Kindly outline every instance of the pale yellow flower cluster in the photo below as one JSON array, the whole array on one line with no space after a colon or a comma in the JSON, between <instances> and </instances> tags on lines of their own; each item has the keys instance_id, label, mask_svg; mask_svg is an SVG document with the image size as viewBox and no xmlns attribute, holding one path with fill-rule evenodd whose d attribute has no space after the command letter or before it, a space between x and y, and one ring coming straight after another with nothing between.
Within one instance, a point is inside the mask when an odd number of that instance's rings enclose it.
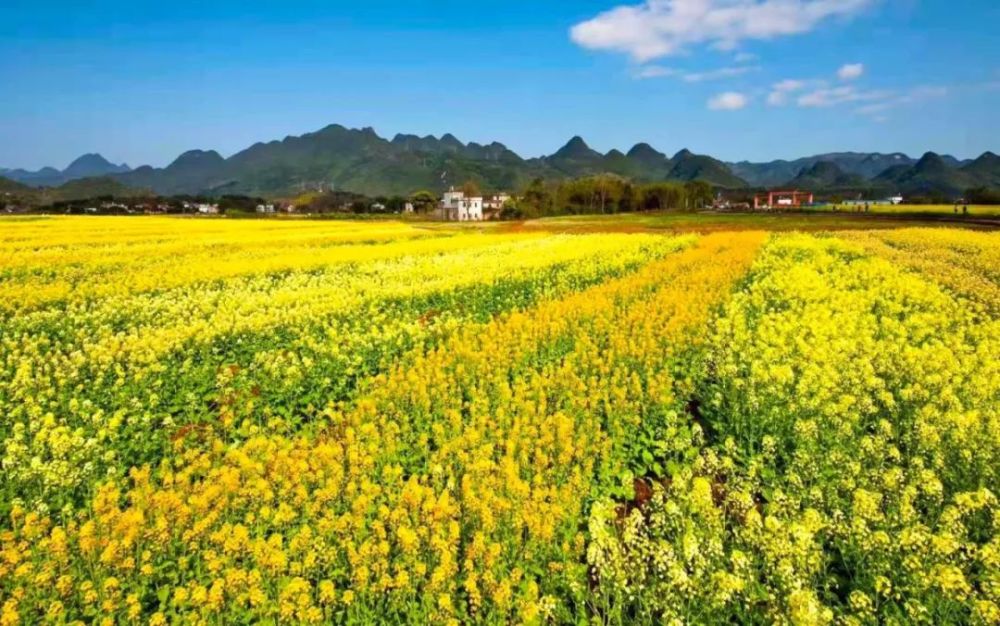
<instances>
[{"instance_id":1,"label":"pale yellow flower cluster","mask_svg":"<svg viewBox=\"0 0 1000 626\"><path fill-rule=\"evenodd\" d=\"M896 231L851 232L839 234L842 238L859 243L867 250L905 267L921 272L955 293L969 300L974 306L980 305L994 318L1000 316L1000 233L943 229L907 229Z\"/></svg>"}]
</instances>

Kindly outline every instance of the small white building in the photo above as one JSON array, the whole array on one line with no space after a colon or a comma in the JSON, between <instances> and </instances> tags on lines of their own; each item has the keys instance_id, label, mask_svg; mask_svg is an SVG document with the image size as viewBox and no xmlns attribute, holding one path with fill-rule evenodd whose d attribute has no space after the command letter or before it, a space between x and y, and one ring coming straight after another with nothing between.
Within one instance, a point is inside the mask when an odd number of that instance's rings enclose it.
<instances>
[{"instance_id":1,"label":"small white building","mask_svg":"<svg viewBox=\"0 0 1000 626\"><path fill-rule=\"evenodd\" d=\"M263 214L272 214L276 212L275 205L273 204L260 204L256 206L256 212Z\"/></svg>"},{"instance_id":2,"label":"small white building","mask_svg":"<svg viewBox=\"0 0 1000 626\"><path fill-rule=\"evenodd\" d=\"M483 221L483 198L479 196L466 197L463 191L457 191L453 188L444 194L439 209L441 218L450 221Z\"/></svg>"},{"instance_id":3,"label":"small white building","mask_svg":"<svg viewBox=\"0 0 1000 626\"><path fill-rule=\"evenodd\" d=\"M458 221L483 221L483 197L468 197L463 199L460 203Z\"/></svg>"},{"instance_id":4,"label":"small white building","mask_svg":"<svg viewBox=\"0 0 1000 626\"><path fill-rule=\"evenodd\" d=\"M184 211L192 210L202 214L216 214L219 212L219 208L218 204L200 203L195 203L184 201L183 204Z\"/></svg>"}]
</instances>

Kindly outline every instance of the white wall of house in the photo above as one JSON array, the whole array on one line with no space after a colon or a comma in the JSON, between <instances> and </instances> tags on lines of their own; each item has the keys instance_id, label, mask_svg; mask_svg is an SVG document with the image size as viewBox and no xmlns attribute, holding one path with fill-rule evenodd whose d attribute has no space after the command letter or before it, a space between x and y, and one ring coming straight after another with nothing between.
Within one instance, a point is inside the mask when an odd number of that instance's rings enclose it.
<instances>
[{"instance_id":1,"label":"white wall of house","mask_svg":"<svg viewBox=\"0 0 1000 626\"><path fill-rule=\"evenodd\" d=\"M483 218L483 197L469 197L461 200L459 204L458 221L481 221Z\"/></svg>"}]
</instances>

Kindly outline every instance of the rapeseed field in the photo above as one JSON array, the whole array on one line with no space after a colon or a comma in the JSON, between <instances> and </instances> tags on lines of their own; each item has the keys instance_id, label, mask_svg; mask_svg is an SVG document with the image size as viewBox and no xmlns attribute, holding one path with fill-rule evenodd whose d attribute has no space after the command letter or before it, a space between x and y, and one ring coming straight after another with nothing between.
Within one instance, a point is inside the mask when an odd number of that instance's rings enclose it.
<instances>
[{"instance_id":1,"label":"rapeseed field","mask_svg":"<svg viewBox=\"0 0 1000 626\"><path fill-rule=\"evenodd\" d=\"M800 234L741 231L671 235L422 228L419 223L280 220L141 218L4 219L0 229L0 624L762 624L1000 624L1000 235L950 228Z\"/></svg>"}]
</instances>

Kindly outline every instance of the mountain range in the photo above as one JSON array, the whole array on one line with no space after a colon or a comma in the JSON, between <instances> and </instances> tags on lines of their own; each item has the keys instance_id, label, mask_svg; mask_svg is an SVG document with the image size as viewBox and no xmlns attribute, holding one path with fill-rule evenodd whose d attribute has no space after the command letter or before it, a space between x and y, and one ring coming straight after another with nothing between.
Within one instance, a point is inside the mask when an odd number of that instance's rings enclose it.
<instances>
[{"instance_id":1,"label":"mountain range","mask_svg":"<svg viewBox=\"0 0 1000 626\"><path fill-rule=\"evenodd\" d=\"M821 191L829 191L959 195L972 186L1000 186L1000 158L989 151L971 162L929 152L918 160L901 153L830 153L786 161L728 163L684 149L670 156L643 142L624 152L615 149L604 154L591 148L581 137L575 137L550 156L524 159L501 143L464 143L449 133L438 137L397 134L392 140L381 137L371 128L351 129L335 124L311 133L253 145L227 158L212 150L192 150L182 154L164 168L116 166L97 154L84 155L61 171L49 167L38 171L0 170L0 176L34 187L50 187L85 178L105 177L131 189L148 189L160 194L241 194L263 196L286 196L317 189L335 189L368 194L407 194L419 189L439 191L473 180L488 190L517 190L534 178L556 180L605 173L620 175L641 182L703 180L720 189L785 186Z\"/></svg>"},{"instance_id":2,"label":"mountain range","mask_svg":"<svg viewBox=\"0 0 1000 626\"><path fill-rule=\"evenodd\" d=\"M288 195L319 188L345 190L372 195L410 193L418 189L442 190L474 179L487 189L516 190L535 178L561 179L609 172L644 182L667 180L703 180L723 189L745 187L747 183L732 174L723 162L684 150L669 158L646 144L636 145L626 154L614 149L605 155L590 148L582 138L574 137L553 155L525 160L501 143L464 143L449 133L438 137L398 134L391 141L378 136L372 128L353 129L332 125L312 133L254 145L225 159L216 151L193 150L184 153L163 169L145 166L111 176L127 185L151 189L162 194L199 193L263 195Z\"/></svg>"}]
</instances>

